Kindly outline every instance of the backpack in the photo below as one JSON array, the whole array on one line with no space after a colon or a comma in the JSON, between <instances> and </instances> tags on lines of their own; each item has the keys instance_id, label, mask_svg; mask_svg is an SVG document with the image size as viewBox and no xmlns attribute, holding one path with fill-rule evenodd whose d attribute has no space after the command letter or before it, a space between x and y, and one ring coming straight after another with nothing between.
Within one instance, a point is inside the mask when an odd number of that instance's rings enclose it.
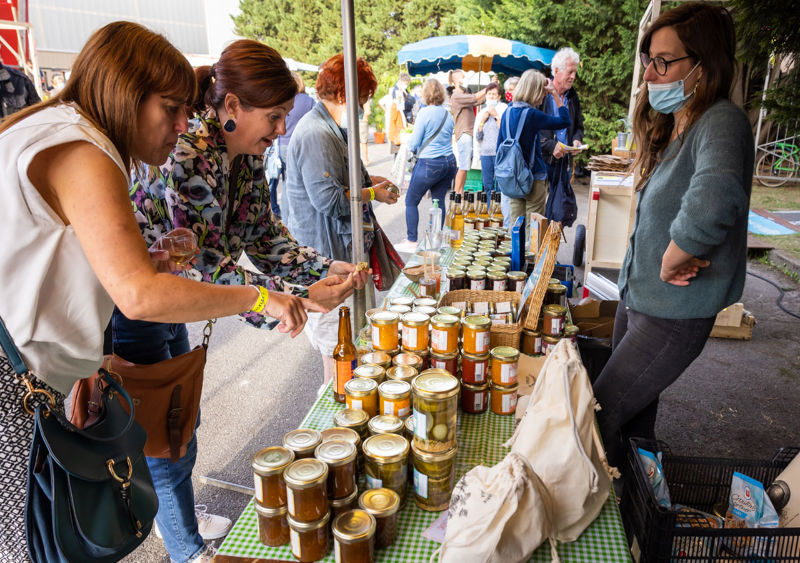
<instances>
[{"instance_id":1,"label":"backpack","mask_svg":"<svg viewBox=\"0 0 800 563\"><path fill-rule=\"evenodd\" d=\"M533 183L533 174L531 169L533 164L537 138L535 139L531 153L530 165L525 162L520 143L520 138L528 112L532 108L524 108L521 114L517 125L515 137L511 137L510 126L510 113L505 114L505 140L498 146L495 159L495 180L502 194L508 197L517 199L526 197L531 191Z\"/></svg>"}]
</instances>

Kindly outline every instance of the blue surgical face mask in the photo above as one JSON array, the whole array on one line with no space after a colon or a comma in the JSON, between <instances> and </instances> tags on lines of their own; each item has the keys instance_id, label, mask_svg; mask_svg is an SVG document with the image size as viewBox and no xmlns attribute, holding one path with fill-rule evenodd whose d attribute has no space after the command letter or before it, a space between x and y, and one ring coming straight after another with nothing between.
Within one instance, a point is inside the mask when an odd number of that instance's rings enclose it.
<instances>
[{"instance_id":1,"label":"blue surgical face mask","mask_svg":"<svg viewBox=\"0 0 800 563\"><path fill-rule=\"evenodd\" d=\"M649 102L652 108L660 113L669 114L674 112L680 110L694 93L684 94L684 82L700 64L699 61L687 74L684 79L669 83L660 84L648 83L648 92Z\"/></svg>"}]
</instances>

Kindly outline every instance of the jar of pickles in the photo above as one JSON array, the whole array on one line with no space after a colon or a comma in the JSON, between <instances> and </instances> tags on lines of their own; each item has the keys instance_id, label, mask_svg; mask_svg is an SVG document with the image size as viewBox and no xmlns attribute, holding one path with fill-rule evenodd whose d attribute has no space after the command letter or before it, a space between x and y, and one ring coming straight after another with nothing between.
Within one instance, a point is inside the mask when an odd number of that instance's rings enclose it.
<instances>
[{"instance_id":1,"label":"jar of pickles","mask_svg":"<svg viewBox=\"0 0 800 563\"><path fill-rule=\"evenodd\" d=\"M289 449L278 446L273 446L261 450L254 455L252 462L252 467L254 475L255 493L256 504L266 508L278 508L286 504L286 487L283 477L283 473L287 466L294 461L294 453Z\"/></svg>"},{"instance_id":2,"label":"jar of pickles","mask_svg":"<svg viewBox=\"0 0 800 563\"><path fill-rule=\"evenodd\" d=\"M462 322L463 332L463 338L462 345L464 353L475 355L481 355L486 354L489 350L491 321L488 317L476 315L464 317Z\"/></svg>"},{"instance_id":3,"label":"jar of pickles","mask_svg":"<svg viewBox=\"0 0 800 563\"><path fill-rule=\"evenodd\" d=\"M353 409L359 409L364 410L370 417L378 415L378 386L374 380L368 379L355 378L346 382L344 386L347 407Z\"/></svg>"},{"instance_id":4,"label":"jar of pickles","mask_svg":"<svg viewBox=\"0 0 800 563\"><path fill-rule=\"evenodd\" d=\"M368 437L368 423L370 416L364 411L360 409L345 408L341 410L334 415L334 424L338 427L347 428L356 432L362 441Z\"/></svg>"},{"instance_id":5,"label":"jar of pickles","mask_svg":"<svg viewBox=\"0 0 800 563\"><path fill-rule=\"evenodd\" d=\"M500 346L492 349L490 354L492 358L491 364L492 378L493 385L500 386L507 386L517 384L519 352L517 349L507 346Z\"/></svg>"},{"instance_id":6,"label":"jar of pickles","mask_svg":"<svg viewBox=\"0 0 800 563\"><path fill-rule=\"evenodd\" d=\"M404 381L398 381L390 380L384 382L378 387L379 399L379 412L383 415L394 415L404 420L411 413L411 385Z\"/></svg>"},{"instance_id":7,"label":"jar of pickles","mask_svg":"<svg viewBox=\"0 0 800 563\"><path fill-rule=\"evenodd\" d=\"M398 534L398 527L400 499L396 492L386 488L377 488L364 491L359 498L358 503L360 508L370 513L376 519L375 544L378 549L391 545L396 541Z\"/></svg>"},{"instance_id":8,"label":"jar of pickles","mask_svg":"<svg viewBox=\"0 0 800 563\"><path fill-rule=\"evenodd\" d=\"M527 355L534 356L542 355L542 337L540 331L523 328L522 333L522 352Z\"/></svg>"},{"instance_id":9,"label":"jar of pickles","mask_svg":"<svg viewBox=\"0 0 800 563\"><path fill-rule=\"evenodd\" d=\"M373 380L377 385L383 382L385 378L385 369L379 365L369 364L366 363L356 367L353 371L353 379L366 379Z\"/></svg>"},{"instance_id":10,"label":"jar of pickles","mask_svg":"<svg viewBox=\"0 0 800 563\"><path fill-rule=\"evenodd\" d=\"M476 385L481 385L487 382L489 370L489 364L490 356L488 353L480 355L467 354L469 353L462 353L461 378L464 383Z\"/></svg>"},{"instance_id":11,"label":"jar of pickles","mask_svg":"<svg viewBox=\"0 0 800 563\"><path fill-rule=\"evenodd\" d=\"M437 354L450 354L457 353L458 349L459 331L459 317L454 315L444 314L437 314L431 320L431 351Z\"/></svg>"},{"instance_id":12,"label":"jar of pickles","mask_svg":"<svg viewBox=\"0 0 800 563\"><path fill-rule=\"evenodd\" d=\"M292 451L296 460L313 457L315 448L322 442L321 433L313 429L304 428L290 431L284 435L283 442L283 446L287 449Z\"/></svg>"},{"instance_id":13,"label":"jar of pickles","mask_svg":"<svg viewBox=\"0 0 800 563\"><path fill-rule=\"evenodd\" d=\"M284 545L290 541L290 534L287 519L287 507L283 506L272 508L268 508L255 503L255 509L258 520L258 524L259 538L262 544L272 547Z\"/></svg>"},{"instance_id":14,"label":"jar of pickles","mask_svg":"<svg viewBox=\"0 0 800 563\"><path fill-rule=\"evenodd\" d=\"M428 348L429 342L429 326L430 318L425 314L416 311L407 313L402 318L403 323L402 334L402 347L404 351L409 351L424 350Z\"/></svg>"},{"instance_id":15,"label":"jar of pickles","mask_svg":"<svg viewBox=\"0 0 800 563\"><path fill-rule=\"evenodd\" d=\"M290 538L291 550L294 557L302 563L312 563L320 560L329 552L329 534L328 525L330 518L330 513L326 512L324 516L317 521L306 523L296 521L289 516L287 519L290 530Z\"/></svg>"},{"instance_id":16,"label":"jar of pickles","mask_svg":"<svg viewBox=\"0 0 800 563\"><path fill-rule=\"evenodd\" d=\"M385 352L381 351L374 351L361 355L359 359L359 364L372 364L381 366L385 371L391 367L391 356Z\"/></svg>"},{"instance_id":17,"label":"jar of pickles","mask_svg":"<svg viewBox=\"0 0 800 563\"><path fill-rule=\"evenodd\" d=\"M367 487L371 489L384 487L393 490L399 495L401 506L404 505L407 486L407 460L409 453L409 443L404 437L397 434L380 434L369 437L363 444L363 450L365 457L365 470Z\"/></svg>"},{"instance_id":18,"label":"jar of pickles","mask_svg":"<svg viewBox=\"0 0 800 563\"><path fill-rule=\"evenodd\" d=\"M458 352L450 354L443 354L431 353L430 366L435 369L443 369L452 375L457 376L458 374Z\"/></svg>"},{"instance_id":19,"label":"jar of pickles","mask_svg":"<svg viewBox=\"0 0 800 563\"><path fill-rule=\"evenodd\" d=\"M392 361L394 366L408 366L412 367L418 371L421 371L423 361L420 354L423 350L417 352L419 353L407 352L403 352L395 355Z\"/></svg>"},{"instance_id":20,"label":"jar of pickles","mask_svg":"<svg viewBox=\"0 0 800 563\"><path fill-rule=\"evenodd\" d=\"M470 268L466 273L469 282L468 285L468 289L473 290L482 290L486 289L486 273L484 269Z\"/></svg>"},{"instance_id":21,"label":"jar of pickles","mask_svg":"<svg viewBox=\"0 0 800 563\"><path fill-rule=\"evenodd\" d=\"M387 351L396 349L399 344L398 326L399 318L398 314L390 311L381 311L372 315L371 321L372 325L371 336L372 347L376 350Z\"/></svg>"},{"instance_id":22,"label":"jar of pickles","mask_svg":"<svg viewBox=\"0 0 800 563\"><path fill-rule=\"evenodd\" d=\"M443 370L435 369L430 369L419 375L414 381L412 385L413 415L415 419L415 429L414 444L422 451L437 453L449 450L456 445L456 430L459 383L458 379Z\"/></svg>"},{"instance_id":23,"label":"jar of pickles","mask_svg":"<svg viewBox=\"0 0 800 563\"><path fill-rule=\"evenodd\" d=\"M335 560L350 563L374 563L374 537L376 526L375 518L366 511L359 509L353 509L336 517L332 526L334 541Z\"/></svg>"},{"instance_id":24,"label":"jar of pickles","mask_svg":"<svg viewBox=\"0 0 800 563\"><path fill-rule=\"evenodd\" d=\"M404 381L410 384L413 379L418 375L418 371L413 366L401 365L399 366L394 366L388 369L386 374L388 380Z\"/></svg>"},{"instance_id":25,"label":"jar of pickles","mask_svg":"<svg viewBox=\"0 0 800 563\"><path fill-rule=\"evenodd\" d=\"M490 290L495 291L506 291L506 276L505 272L497 270L490 270L487 274L488 285Z\"/></svg>"},{"instance_id":26,"label":"jar of pickles","mask_svg":"<svg viewBox=\"0 0 800 563\"><path fill-rule=\"evenodd\" d=\"M526 273L519 271L508 271L507 274L507 285L509 291L514 291L518 293L522 293L527 279Z\"/></svg>"},{"instance_id":27,"label":"jar of pickles","mask_svg":"<svg viewBox=\"0 0 800 563\"><path fill-rule=\"evenodd\" d=\"M414 466L414 480L415 502L418 507L427 511L440 511L446 509L449 505L452 490L455 484L455 472L454 463L457 447L443 452L433 453L423 451L412 444L412 451Z\"/></svg>"},{"instance_id":28,"label":"jar of pickles","mask_svg":"<svg viewBox=\"0 0 800 563\"><path fill-rule=\"evenodd\" d=\"M403 420L394 415L379 415L370 419L368 426L371 435L382 434L402 434L403 426Z\"/></svg>"},{"instance_id":29,"label":"jar of pickles","mask_svg":"<svg viewBox=\"0 0 800 563\"><path fill-rule=\"evenodd\" d=\"M479 414L487 411L489 400L489 384L485 383L481 385L473 385L466 383L462 383L461 388L461 405L464 412L471 414Z\"/></svg>"},{"instance_id":30,"label":"jar of pickles","mask_svg":"<svg viewBox=\"0 0 800 563\"><path fill-rule=\"evenodd\" d=\"M324 462L328 465L327 493L328 499L338 499L350 496L356 488L356 448L352 443L342 440L332 440L321 444L315 450L315 458Z\"/></svg>"},{"instance_id":31,"label":"jar of pickles","mask_svg":"<svg viewBox=\"0 0 800 563\"><path fill-rule=\"evenodd\" d=\"M329 500L330 511L331 513L331 518L334 519L339 515L343 513L358 507L358 489L356 488L351 495L342 499L337 499Z\"/></svg>"},{"instance_id":32,"label":"jar of pickles","mask_svg":"<svg viewBox=\"0 0 800 563\"><path fill-rule=\"evenodd\" d=\"M284 477L287 488L287 504L289 516L297 522L308 523L317 521L325 515L328 511L327 480L329 471L327 464L319 460L311 458L296 461L288 466L284 473Z\"/></svg>"},{"instance_id":33,"label":"jar of pickles","mask_svg":"<svg viewBox=\"0 0 800 563\"><path fill-rule=\"evenodd\" d=\"M556 336L560 337L563 333L564 328L566 321L566 313L567 311L565 306L554 304L550 304L543 307L543 332L549 336Z\"/></svg>"},{"instance_id":34,"label":"jar of pickles","mask_svg":"<svg viewBox=\"0 0 800 563\"><path fill-rule=\"evenodd\" d=\"M492 412L498 415L509 415L514 414L516 410L517 401L518 383L510 386L496 386L494 384L491 388L491 395L490 399Z\"/></svg>"}]
</instances>

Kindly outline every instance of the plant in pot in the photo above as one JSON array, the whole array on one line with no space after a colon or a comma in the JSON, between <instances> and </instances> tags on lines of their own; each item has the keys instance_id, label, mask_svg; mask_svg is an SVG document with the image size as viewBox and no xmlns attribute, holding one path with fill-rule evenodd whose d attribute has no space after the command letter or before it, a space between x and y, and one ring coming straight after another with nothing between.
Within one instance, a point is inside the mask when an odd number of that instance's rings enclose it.
<instances>
[{"instance_id":1,"label":"plant in pot","mask_svg":"<svg viewBox=\"0 0 800 563\"><path fill-rule=\"evenodd\" d=\"M622 131L617 131L617 148L624 150L630 150L630 145L632 133L632 127L631 116L626 115L626 116L617 120L617 123L621 124Z\"/></svg>"}]
</instances>

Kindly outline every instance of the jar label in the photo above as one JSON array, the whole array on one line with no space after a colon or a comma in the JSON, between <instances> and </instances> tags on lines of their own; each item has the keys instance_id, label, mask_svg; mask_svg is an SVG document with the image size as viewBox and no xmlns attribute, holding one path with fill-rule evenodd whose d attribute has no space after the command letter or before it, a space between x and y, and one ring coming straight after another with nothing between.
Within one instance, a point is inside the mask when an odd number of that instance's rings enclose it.
<instances>
[{"instance_id":1,"label":"jar label","mask_svg":"<svg viewBox=\"0 0 800 563\"><path fill-rule=\"evenodd\" d=\"M481 411L485 409L484 401L486 393L484 392L475 392L474 395L474 410Z\"/></svg>"},{"instance_id":2,"label":"jar label","mask_svg":"<svg viewBox=\"0 0 800 563\"><path fill-rule=\"evenodd\" d=\"M298 532L290 528L290 535L291 549L293 553L298 559L302 555L300 545L300 540Z\"/></svg>"},{"instance_id":3,"label":"jar label","mask_svg":"<svg viewBox=\"0 0 800 563\"><path fill-rule=\"evenodd\" d=\"M542 353L542 340L541 336L537 336L534 341L534 351L537 355Z\"/></svg>"},{"instance_id":4,"label":"jar label","mask_svg":"<svg viewBox=\"0 0 800 563\"><path fill-rule=\"evenodd\" d=\"M294 514L295 506L292 489L288 487L286 487L286 491L288 510L289 514Z\"/></svg>"},{"instance_id":5,"label":"jar label","mask_svg":"<svg viewBox=\"0 0 800 563\"><path fill-rule=\"evenodd\" d=\"M469 223L465 222L464 225L463 232L465 232L465 233L473 230L475 226L474 223Z\"/></svg>"},{"instance_id":6,"label":"jar label","mask_svg":"<svg viewBox=\"0 0 800 563\"><path fill-rule=\"evenodd\" d=\"M371 332L371 338L373 347L380 349L380 327L373 325Z\"/></svg>"},{"instance_id":7,"label":"jar label","mask_svg":"<svg viewBox=\"0 0 800 563\"><path fill-rule=\"evenodd\" d=\"M485 380L486 371L486 367L487 363L482 361L474 363L474 379L476 383L483 383Z\"/></svg>"},{"instance_id":8,"label":"jar label","mask_svg":"<svg viewBox=\"0 0 800 563\"><path fill-rule=\"evenodd\" d=\"M479 354L485 353L489 348L490 335L489 331L484 331L480 332L476 332L475 339L476 345L476 349Z\"/></svg>"},{"instance_id":9,"label":"jar label","mask_svg":"<svg viewBox=\"0 0 800 563\"><path fill-rule=\"evenodd\" d=\"M506 289L506 284L505 280L493 280L493 290L496 291L505 291Z\"/></svg>"},{"instance_id":10,"label":"jar label","mask_svg":"<svg viewBox=\"0 0 800 563\"><path fill-rule=\"evenodd\" d=\"M407 417L411 409L407 406L403 406L399 408L398 409L396 414L399 418L403 419Z\"/></svg>"},{"instance_id":11,"label":"jar label","mask_svg":"<svg viewBox=\"0 0 800 563\"><path fill-rule=\"evenodd\" d=\"M515 411L517 402L517 393L509 393L502 396L502 412L507 414Z\"/></svg>"},{"instance_id":12,"label":"jar label","mask_svg":"<svg viewBox=\"0 0 800 563\"><path fill-rule=\"evenodd\" d=\"M363 409L362 404L362 400L353 398L350 402L351 403L351 407L349 408L356 409Z\"/></svg>"},{"instance_id":13,"label":"jar label","mask_svg":"<svg viewBox=\"0 0 800 563\"><path fill-rule=\"evenodd\" d=\"M353 370L357 367L357 362L355 359L351 361L343 361L337 360L336 363L335 382L334 386L335 392L339 395L345 395L345 391L344 387L346 382L353 378Z\"/></svg>"},{"instance_id":14,"label":"jar label","mask_svg":"<svg viewBox=\"0 0 800 563\"><path fill-rule=\"evenodd\" d=\"M501 383L510 384L517 382L517 373L518 365L515 361L515 363L509 363L501 364L500 375L500 379Z\"/></svg>"},{"instance_id":15,"label":"jar label","mask_svg":"<svg viewBox=\"0 0 800 563\"><path fill-rule=\"evenodd\" d=\"M415 419L415 435L421 439L426 440L427 438L427 417L425 413L420 411L414 410L413 415Z\"/></svg>"},{"instance_id":16,"label":"jar label","mask_svg":"<svg viewBox=\"0 0 800 563\"><path fill-rule=\"evenodd\" d=\"M416 495L426 499L428 498L428 476L420 472L414 467L413 476L414 487Z\"/></svg>"},{"instance_id":17,"label":"jar label","mask_svg":"<svg viewBox=\"0 0 800 563\"><path fill-rule=\"evenodd\" d=\"M368 489L379 488L383 487L382 480L379 478L373 477L368 474L365 475Z\"/></svg>"},{"instance_id":18,"label":"jar label","mask_svg":"<svg viewBox=\"0 0 800 563\"><path fill-rule=\"evenodd\" d=\"M434 328L432 330L432 347L437 350L448 350L448 331Z\"/></svg>"},{"instance_id":19,"label":"jar label","mask_svg":"<svg viewBox=\"0 0 800 563\"><path fill-rule=\"evenodd\" d=\"M404 325L402 329L402 334L403 346L406 348L416 348L418 344L417 343L417 328Z\"/></svg>"},{"instance_id":20,"label":"jar label","mask_svg":"<svg viewBox=\"0 0 800 563\"><path fill-rule=\"evenodd\" d=\"M337 538L335 536L334 538L334 546L335 562L338 563L342 563L341 556L341 549L340 544Z\"/></svg>"},{"instance_id":21,"label":"jar label","mask_svg":"<svg viewBox=\"0 0 800 563\"><path fill-rule=\"evenodd\" d=\"M485 288L485 281L484 279L481 279L477 280L470 280L470 289L473 290L484 290Z\"/></svg>"},{"instance_id":22,"label":"jar label","mask_svg":"<svg viewBox=\"0 0 800 563\"><path fill-rule=\"evenodd\" d=\"M519 293L523 292L526 281L524 280L519 280L515 282L515 291Z\"/></svg>"},{"instance_id":23,"label":"jar label","mask_svg":"<svg viewBox=\"0 0 800 563\"><path fill-rule=\"evenodd\" d=\"M445 278L441 280L441 292L442 294L447 293L450 289L450 279L446 277L443 277Z\"/></svg>"},{"instance_id":24,"label":"jar label","mask_svg":"<svg viewBox=\"0 0 800 563\"><path fill-rule=\"evenodd\" d=\"M260 504L264 505L264 494L262 478L260 475L254 474L255 492L256 501Z\"/></svg>"}]
</instances>

